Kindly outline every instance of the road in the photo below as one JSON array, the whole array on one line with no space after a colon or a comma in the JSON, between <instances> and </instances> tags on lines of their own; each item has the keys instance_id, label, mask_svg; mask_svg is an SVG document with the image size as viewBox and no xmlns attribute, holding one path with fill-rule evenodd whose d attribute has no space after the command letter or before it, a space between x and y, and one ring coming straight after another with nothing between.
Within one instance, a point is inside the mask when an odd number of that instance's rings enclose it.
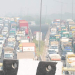
<instances>
[{"instance_id":1,"label":"road","mask_svg":"<svg viewBox=\"0 0 75 75\"><path fill-rule=\"evenodd\" d=\"M50 26L49 26L46 36L44 42L45 40L45 45L44 50L42 56L42 61L46 61L46 55L49 43L49 39L50 31Z\"/></svg>"},{"instance_id":2,"label":"road","mask_svg":"<svg viewBox=\"0 0 75 75\"><path fill-rule=\"evenodd\" d=\"M45 40L45 45L43 53L41 59L42 57L42 61L48 61L47 57L46 59L47 54L46 56L47 53L49 42L50 30L50 25L46 35ZM61 60L62 63L63 61L63 65L65 68L66 64L65 60ZM61 48L59 48L59 53L61 57L61 52L62 54L61 49Z\"/></svg>"}]
</instances>

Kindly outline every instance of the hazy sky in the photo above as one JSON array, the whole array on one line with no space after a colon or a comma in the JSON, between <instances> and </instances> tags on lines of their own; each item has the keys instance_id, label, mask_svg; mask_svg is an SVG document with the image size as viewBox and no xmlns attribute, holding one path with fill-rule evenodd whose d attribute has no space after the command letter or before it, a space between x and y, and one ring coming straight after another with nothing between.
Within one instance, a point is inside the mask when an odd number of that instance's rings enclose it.
<instances>
[{"instance_id":1,"label":"hazy sky","mask_svg":"<svg viewBox=\"0 0 75 75\"><path fill-rule=\"evenodd\" d=\"M39 14L40 12L40 2L41 0L0 0L0 16L3 15L7 14L6 13L18 14L22 13L20 14L26 14L24 15L31 14ZM63 10L62 8L63 13L68 12L70 12L71 14L72 10L72 3L71 5L72 1L72 0L42 0L43 1L42 4L42 14L45 15L46 13L46 6L47 8L47 14L60 13L61 11L61 3L60 3L61 1L65 3L69 3L67 4L63 4ZM73 3L75 4L75 0L73 0L74 2ZM74 4L74 8L75 9L75 6ZM60 2L56 2L59 1L60 1ZM75 10L74 9L74 12L75 12Z\"/></svg>"}]
</instances>

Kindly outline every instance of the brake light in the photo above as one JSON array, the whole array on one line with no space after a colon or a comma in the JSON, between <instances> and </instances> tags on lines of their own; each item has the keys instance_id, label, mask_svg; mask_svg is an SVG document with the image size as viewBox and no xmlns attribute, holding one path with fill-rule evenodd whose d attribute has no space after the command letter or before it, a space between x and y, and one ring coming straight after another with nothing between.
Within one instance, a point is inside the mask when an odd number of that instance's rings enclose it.
<instances>
[{"instance_id":1,"label":"brake light","mask_svg":"<svg viewBox=\"0 0 75 75\"><path fill-rule=\"evenodd\" d=\"M56 61L60 61L62 59L52 59L50 60Z\"/></svg>"}]
</instances>

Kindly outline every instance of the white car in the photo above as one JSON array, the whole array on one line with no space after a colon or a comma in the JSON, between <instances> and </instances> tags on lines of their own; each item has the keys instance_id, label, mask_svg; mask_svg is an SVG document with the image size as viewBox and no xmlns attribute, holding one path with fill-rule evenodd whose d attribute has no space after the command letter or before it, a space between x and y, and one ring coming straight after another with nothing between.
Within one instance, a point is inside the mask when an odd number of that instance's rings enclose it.
<instances>
[{"instance_id":1,"label":"white car","mask_svg":"<svg viewBox=\"0 0 75 75\"><path fill-rule=\"evenodd\" d=\"M3 45L5 41L5 39L4 38L0 38L0 43L1 41Z\"/></svg>"}]
</instances>

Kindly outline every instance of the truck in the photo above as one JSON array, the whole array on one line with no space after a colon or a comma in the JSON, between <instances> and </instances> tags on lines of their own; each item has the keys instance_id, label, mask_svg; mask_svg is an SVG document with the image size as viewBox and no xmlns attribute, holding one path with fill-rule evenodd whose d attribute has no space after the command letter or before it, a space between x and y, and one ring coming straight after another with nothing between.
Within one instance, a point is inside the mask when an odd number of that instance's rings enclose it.
<instances>
[{"instance_id":1,"label":"truck","mask_svg":"<svg viewBox=\"0 0 75 75\"><path fill-rule=\"evenodd\" d=\"M72 47L72 39L67 38L63 38L59 41L61 41L61 49L64 50L66 46L67 47L69 48Z\"/></svg>"},{"instance_id":2,"label":"truck","mask_svg":"<svg viewBox=\"0 0 75 75\"><path fill-rule=\"evenodd\" d=\"M16 29L14 28L12 28L9 33L9 34L14 35L16 35Z\"/></svg>"},{"instance_id":3,"label":"truck","mask_svg":"<svg viewBox=\"0 0 75 75\"><path fill-rule=\"evenodd\" d=\"M17 31L16 35L17 39L17 41L21 40L22 37L25 37L25 31Z\"/></svg>"},{"instance_id":4,"label":"truck","mask_svg":"<svg viewBox=\"0 0 75 75\"><path fill-rule=\"evenodd\" d=\"M8 39L8 43L10 41L15 41L16 40L14 35L9 35Z\"/></svg>"},{"instance_id":5,"label":"truck","mask_svg":"<svg viewBox=\"0 0 75 75\"><path fill-rule=\"evenodd\" d=\"M25 34L27 34L27 36L29 32L28 27L28 22L25 20L19 20L19 27L20 29L24 29L25 30Z\"/></svg>"},{"instance_id":6,"label":"truck","mask_svg":"<svg viewBox=\"0 0 75 75\"><path fill-rule=\"evenodd\" d=\"M74 68L75 66L75 54L71 53L70 53L66 55L66 67L69 67L67 68L72 67ZM75 75L75 72L69 72L70 75L72 74Z\"/></svg>"},{"instance_id":7,"label":"truck","mask_svg":"<svg viewBox=\"0 0 75 75\"><path fill-rule=\"evenodd\" d=\"M64 32L61 34L61 38L64 37L72 39L72 34L69 32Z\"/></svg>"},{"instance_id":8,"label":"truck","mask_svg":"<svg viewBox=\"0 0 75 75\"><path fill-rule=\"evenodd\" d=\"M13 59L14 57L14 49L10 47L4 47L3 49L4 55L4 59Z\"/></svg>"},{"instance_id":9,"label":"truck","mask_svg":"<svg viewBox=\"0 0 75 75\"><path fill-rule=\"evenodd\" d=\"M29 58L32 59L36 57L36 50L35 43L22 43L19 45L19 49L23 51L22 52L18 52L17 55L17 59Z\"/></svg>"},{"instance_id":10,"label":"truck","mask_svg":"<svg viewBox=\"0 0 75 75\"><path fill-rule=\"evenodd\" d=\"M29 40L27 39L24 39L20 40L20 43L29 43Z\"/></svg>"},{"instance_id":11,"label":"truck","mask_svg":"<svg viewBox=\"0 0 75 75\"><path fill-rule=\"evenodd\" d=\"M67 31L67 28L64 26L65 27L61 27L61 31L58 32L61 34L62 34L62 33Z\"/></svg>"},{"instance_id":12,"label":"truck","mask_svg":"<svg viewBox=\"0 0 75 75\"><path fill-rule=\"evenodd\" d=\"M17 23L13 21L11 24L11 28L13 28L17 29Z\"/></svg>"},{"instance_id":13,"label":"truck","mask_svg":"<svg viewBox=\"0 0 75 75\"><path fill-rule=\"evenodd\" d=\"M62 20L59 19L54 19L56 20L52 21L52 24L55 25L60 25L60 21Z\"/></svg>"},{"instance_id":14,"label":"truck","mask_svg":"<svg viewBox=\"0 0 75 75\"><path fill-rule=\"evenodd\" d=\"M4 22L4 26L7 27L9 27L9 20L5 20Z\"/></svg>"},{"instance_id":15,"label":"truck","mask_svg":"<svg viewBox=\"0 0 75 75\"><path fill-rule=\"evenodd\" d=\"M0 44L0 58L1 60L2 52L2 46Z\"/></svg>"},{"instance_id":16,"label":"truck","mask_svg":"<svg viewBox=\"0 0 75 75\"><path fill-rule=\"evenodd\" d=\"M2 19L0 19L0 26L3 26L4 23Z\"/></svg>"},{"instance_id":17,"label":"truck","mask_svg":"<svg viewBox=\"0 0 75 75\"><path fill-rule=\"evenodd\" d=\"M51 34L56 34L57 33L57 29L55 28L51 28Z\"/></svg>"},{"instance_id":18,"label":"truck","mask_svg":"<svg viewBox=\"0 0 75 75\"><path fill-rule=\"evenodd\" d=\"M51 54L49 55L50 61L61 61L61 56L58 54Z\"/></svg>"},{"instance_id":19,"label":"truck","mask_svg":"<svg viewBox=\"0 0 75 75\"><path fill-rule=\"evenodd\" d=\"M49 47L50 50L54 49L58 54L59 50L59 42L57 41L52 41L50 45L50 49Z\"/></svg>"}]
</instances>

